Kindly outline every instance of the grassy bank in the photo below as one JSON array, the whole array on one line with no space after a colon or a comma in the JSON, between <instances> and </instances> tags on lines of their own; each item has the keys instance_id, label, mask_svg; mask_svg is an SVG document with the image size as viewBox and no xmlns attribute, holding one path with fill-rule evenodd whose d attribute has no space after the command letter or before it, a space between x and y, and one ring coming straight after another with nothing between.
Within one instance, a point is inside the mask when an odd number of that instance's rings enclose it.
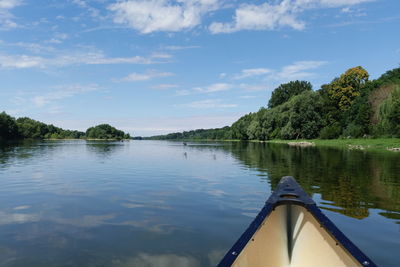
<instances>
[{"instance_id":1,"label":"grassy bank","mask_svg":"<svg viewBox=\"0 0 400 267\"><path fill-rule=\"evenodd\" d=\"M383 151L384 150L388 151L390 149L396 148L400 148L400 138L386 138L368 139L365 138L361 139L339 139L323 140L319 139L309 140L271 140L267 142L278 143L303 142L308 142L313 143L317 146L342 147L341 148L364 150L379 150Z\"/></svg>"},{"instance_id":2,"label":"grassy bank","mask_svg":"<svg viewBox=\"0 0 400 267\"><path fill-rule=\"evenodd\" d=\"M60 141L77 140L94 141L129 141L133 139L122 139L112 138L108 139L94 138L78 138L80 139L72 138L46 138L42 140L51 141Z\"/></svg>"},{"instance_id":3,"label":"grassy bank","mask_svg":"<svg viewBox=\"0 0 400 267\"><path fill-rule=\"evenodd\" d=\"M373 139L363 138L361 139L331 139L327 140L323 139L316 139L282 140L278 140L280 139L261 141L262 140L249 140L245 141L236 139L219 140L211 139L184 139L164 140L167 141L190 142L249 142L264 143L262 142L271 143L278 143L283 144L296 143L293 145L304 146L302 147L310 145L321 147L323 146L328 147L344 148L352 150L362 150L389 151L400 152L400 138L379 138ZM149 140L158 140L156 139L146 139Z\"/></svg>"}]
</instances>

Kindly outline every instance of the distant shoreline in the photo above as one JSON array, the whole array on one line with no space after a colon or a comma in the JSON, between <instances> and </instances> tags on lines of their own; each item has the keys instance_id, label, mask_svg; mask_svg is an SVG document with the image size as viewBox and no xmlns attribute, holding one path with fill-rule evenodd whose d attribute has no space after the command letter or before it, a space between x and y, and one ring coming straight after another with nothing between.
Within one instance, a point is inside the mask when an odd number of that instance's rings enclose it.
<instances>
[{"instance_id":1,"label":"distant shoreline","mask_svg":"<svg viewBox=\"0 0 400 267\"><path fill-rule=\"evenodd\" d=\"M309 140L305 139L293 140L282 140L278 139L270 140L245 140L229 139L225 140L205 139L148 139L144 138L143 141L161 141L184 142L237 142L260 143L265 143L286 144L295 147L321 147L344 148L349 150L370 151L400 152L400 138L386 138L368 139L364 138L354 139L313 139ZM121 142L135 140L133 139L102 139L88 138L76 139L70 138L56 139L49 138L45 139L29 139L13 140L17 141L80 141L78 140L87 141L119 141Z\"/></svg>"},{"instance_id":2,"label":"distant shoreline","mask_svg":"<svg viewBox=\"0 0 400 267\"><path fill-rule=\"evenodd\" d=\"M12 139L6 140L0 139L1 142L9 142L28 141L80 141L78 140L87 141L129 141L134 139L119 139L113 138L109 139L89 138L37 138L39 139L31 138L24 138L22 139Z\"/></svg>"},{"instance_id":3,"label":"distant shoreline","mask_svg":"<svg viewBox=\"0 0 400 267\"><path fill-rule=\"evenodd\" d=\"M374 151L400 152L400 138L380 138L372 139L360 138L358 139L313 139L309 140L305 139L293 140L281 140L277 139L271 140L224 140L202 139L163 139L165 140L157 139L144 139L147 140L170 141L191 142L216 142L214 141L223 142L238 142L271 143L286 144L290 145L294 147L307 147L311 146L322 147L345 148L351 150Z\"/></svg>"},{"instance_id":4,"label":"distant shoreline","mask_svg":"<svg viewBox=\"0 0 400 267\"><path fill-rule=\"evenodd\" d=\"M64 138L60 139L56 138L47 138L45 139L39 139L42 140L51 141L64 140L62 141L71 140L77 140L94 141L129 141L133 139L118 139L114 138L108 139L88 138L75 139L73 138Z\"/></svg>"}]
</instances>

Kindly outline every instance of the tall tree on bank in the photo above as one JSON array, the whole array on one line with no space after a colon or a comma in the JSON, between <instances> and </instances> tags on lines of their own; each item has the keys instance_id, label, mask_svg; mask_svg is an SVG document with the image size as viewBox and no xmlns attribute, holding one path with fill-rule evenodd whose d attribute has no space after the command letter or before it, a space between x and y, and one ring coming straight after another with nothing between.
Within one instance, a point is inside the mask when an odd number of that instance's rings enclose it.
<instances>
[{"instance_id":1,"label":"tall tree on bank","mask_svg":"<svg viewBox=\"0 0 400 267\"><path fill-rule=\"evenodd\" d=\"M268 108L273 108L286 102L292 97L300 94L305 91L310 91L312 90L312 86L310 82L306 81L301 81L295 80L297 81L292 81L288 83L282 84L274 90L268 103Z\"/></svg>"},{"instance_id":2,"label":"tall tree on bank","mask_svg":"<svg viewBox=\"0 0 400 267\"><path fill-rule=\"evenodd\" d=\"M361 96L361 90L368 80L369 76L368 72L360 66L358 66L348 70L338 78L333 81L329 87L328 92L331 98L336 102L339 109L343 111L348 110L353 103L356 97Z\"/></svg>"},{"instance_id":3,"label":"tall tree on bank","mask_svg":"<svg viewBox=\"0 0 400 267\"><path fill-rule=\"evenodd\" d=\"M19 137L18 128L15 119L4 112L3 112L1 113L0 114L0 140L6 140L15 139Z\"/></svg>"}]
</instances>

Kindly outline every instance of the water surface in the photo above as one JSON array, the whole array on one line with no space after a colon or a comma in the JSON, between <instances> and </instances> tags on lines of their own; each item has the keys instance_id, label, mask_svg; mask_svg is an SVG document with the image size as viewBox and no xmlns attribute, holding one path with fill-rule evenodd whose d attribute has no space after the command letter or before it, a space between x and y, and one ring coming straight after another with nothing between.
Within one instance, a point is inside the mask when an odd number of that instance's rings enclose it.
<instances>
[{"instance_id":1,"label":"water surface","mask_svg":"<svg viewBox=\"0 0 400 267\"><path fill-rule=\"evenodd\" d=\"M400 266L398 255L400 248L400 155L392 152L374 152L352 151L328 148L297 148L279 144L245 143L190 143L154 141L105 142L67 141L46 141L0 146L0 266L214 266L245 229L261 208L282 175L293 175L334 223L369 256L381 266Z\"/></svg>"}]
</instances>

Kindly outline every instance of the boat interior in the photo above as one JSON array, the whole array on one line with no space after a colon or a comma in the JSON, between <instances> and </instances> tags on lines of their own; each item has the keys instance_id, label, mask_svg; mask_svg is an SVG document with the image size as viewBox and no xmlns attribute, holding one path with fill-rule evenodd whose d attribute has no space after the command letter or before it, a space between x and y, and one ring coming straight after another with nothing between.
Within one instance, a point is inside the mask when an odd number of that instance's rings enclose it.
<instances>
[{"instance_id":1,"label":"boat interior","mask_svg":"<svg viewBox=\"0 0 400 267\"><path fill-rule=\"evenodd\" d=\"M276 207L272 213L267 217L248 243L240 253L232 265L236 267L259 267L263 266L280 267L311 267L316 266L320 267L356 266L361 266L359 262L357 261L339 244L336 241L303 206L292 204L284 204Z\"/></svg>"}]
</instances>

